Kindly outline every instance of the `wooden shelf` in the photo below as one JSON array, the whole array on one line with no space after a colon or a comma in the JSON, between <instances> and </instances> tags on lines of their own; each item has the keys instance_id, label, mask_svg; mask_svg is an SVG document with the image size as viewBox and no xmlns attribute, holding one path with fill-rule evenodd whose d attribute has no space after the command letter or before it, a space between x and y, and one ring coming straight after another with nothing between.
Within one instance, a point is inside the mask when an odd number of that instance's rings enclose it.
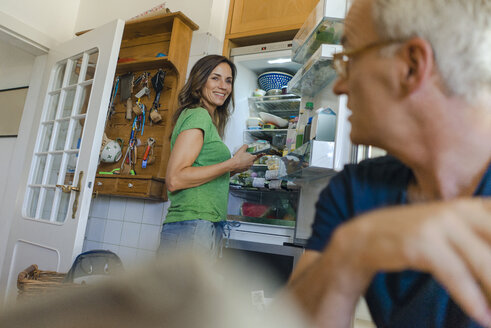
<instances>
[{"instance_id":1,"label":"wooden shelf","mask_svg":"<svg viewBox=\"0 0 491 328\"><path fill-rule=\"evenodd\" d=\"M123 74L127 72L131 72L149 70L161 68L166 68L175 69L175 66L171 63L167 57L144 57L146 58L141 58L117 64L116 74Z\"/></svg>"},{"instance_id":2,"label":"wooden shelf","mask_svg":"<svg viewBox=\"0 0 491 328\"><path fill-rule=\"evenodd\" d=\"M163 117L159 123L151 123L146 115L143 134L139 132L135 137L140 140L140 145L136 147L137 155L134 169L137 175L120 175L98 174L95 182L94 191L98 194L167 201L167 193L165 185L165 177L168 158L170 154L170 141L169 136L172 131L172 118L177 106L178 93L183 84L187 69L192 35L192 31L198 29L197 25L179 11L175 13L163 13L126 22L119 53L119 61L116 70L116 76L131 72L136 77L147 71L150 75L150 80L162 68L165 72L164 85L160 95L158 113ZM119 93L114 99L114 112L106 123L105 132L108 138L114 140L121 137L125 143L121 153L126 154L132 128L133 120L126 119L126 101L122 101ZM146 148L147 140L150 136L155 141L152 154L153 160L144 169L142 165L142 158ZM155 98L155 92L149 80L148 86L151 90L150 97L144 96L139 99L146 109L147 116ZM121 167L122 158L116 163L99 163L98 172L108 172ZM132 92L131 98L134 106L134 96L144 85L138 85ZM155 57L160 53L166 57Z\"/></svg>"},{"instance_id":3,"label":"wooden shelf","mask_svg":"<svg viewBox=\"0 0 491 328\"><path fill-rule=\"evenodd\" d=\"M198 30L199 26L193 22L193 21L180 11L169 13L164 13L147 17L143 17L141 18L128 21L125 26L125 33L135 32L140 31L145 28L157 28L163 26L168 29L173 23L175 18L178 18L184 23L192 30Z\"/></svg>"}]
</instances>

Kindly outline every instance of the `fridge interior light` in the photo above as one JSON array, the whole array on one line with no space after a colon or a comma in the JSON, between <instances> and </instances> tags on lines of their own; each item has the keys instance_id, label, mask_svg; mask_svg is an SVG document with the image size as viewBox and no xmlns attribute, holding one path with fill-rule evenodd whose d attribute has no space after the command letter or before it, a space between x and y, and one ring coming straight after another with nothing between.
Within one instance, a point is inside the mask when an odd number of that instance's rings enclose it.
<instances>
[{"instance_id":1,"label":"fridge interior light","mask_svg":"<svg viewBox=\"0 0 491 328\"><path fill-rule=\"evenodd\" d=\"M287 63L291 62L291 58L278 58L280 59L269 60L267 61L269 65L270 64L280 64Z\"/></svg>"}]
</instances>

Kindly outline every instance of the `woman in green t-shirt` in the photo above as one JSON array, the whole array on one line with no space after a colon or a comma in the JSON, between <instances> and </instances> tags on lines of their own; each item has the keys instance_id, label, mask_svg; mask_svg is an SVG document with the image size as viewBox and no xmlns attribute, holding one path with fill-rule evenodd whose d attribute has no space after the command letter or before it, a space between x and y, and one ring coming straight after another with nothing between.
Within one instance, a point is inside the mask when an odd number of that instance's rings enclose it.
<instances>
[{"instance_id":1,"label":"woman in green t-shirt","mask_svg":"<svg viewBox=\"0 0 491 328\"><path fill-rule=\"evenodd\" d=\"M189 247L196 251L204 252L215 259L223 234L223 224L226 220L230 172L240 172L248 169L258 157L246 152L247 145L242 146L232 158L229 150L222 140L226 123L231 113L230 104L233 99L233 88L236 72L235 65L225 57L217 55L210 55L200 59L192 68L188 80L178 95L179 106L174 116L174 127L171 139L171 152L167 168L166 183L171 204L163 226L159 254L178 248Z\"/></svg>"}]
</instances>

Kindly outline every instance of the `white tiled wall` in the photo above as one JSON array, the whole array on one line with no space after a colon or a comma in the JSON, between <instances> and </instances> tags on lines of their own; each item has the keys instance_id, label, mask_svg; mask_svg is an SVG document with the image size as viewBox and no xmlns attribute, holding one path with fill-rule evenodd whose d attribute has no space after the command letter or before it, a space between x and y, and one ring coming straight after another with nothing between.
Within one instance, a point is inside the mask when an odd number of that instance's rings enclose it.
<instances>
[{"instance_id":1,"label":"white tiled wall","mask_svg":"<svg viewBox=\"0 0 491 328\"><path fill-rule=\"evenodd\" d=\"M159 245L161 228L170 203L117 197L102 196L95 198L92 202L85 237L83 250L104 249L113 251L121 258L125 266L131 266L152 258Z\"/></svg>"}]
</instances>

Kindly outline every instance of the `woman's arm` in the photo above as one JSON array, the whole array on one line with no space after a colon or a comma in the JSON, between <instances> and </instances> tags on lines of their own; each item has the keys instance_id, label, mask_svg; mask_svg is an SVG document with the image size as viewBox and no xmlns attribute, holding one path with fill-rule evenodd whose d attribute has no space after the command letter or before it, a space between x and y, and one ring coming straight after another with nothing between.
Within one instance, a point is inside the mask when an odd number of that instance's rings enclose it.
<instances>
[{"instance_id":1,"label":"woman's arm","mask_svg":"<svg viewBox=\"0 0 491 328\"><path fill-rule=\"evenodd\" d=\"M228 172L235 171L240 171L249 168L258 157L245 152L247 145L242 146L237 153L230 159L223 162L207 166L199 167L191 167L198 156L202 148L204 140L203 130L199 129L188 129L180 133L177 138L169 158L166 175L166 181L167 189L172 192L201 185L214 179Z\"/></svg>"}]
</instances>

